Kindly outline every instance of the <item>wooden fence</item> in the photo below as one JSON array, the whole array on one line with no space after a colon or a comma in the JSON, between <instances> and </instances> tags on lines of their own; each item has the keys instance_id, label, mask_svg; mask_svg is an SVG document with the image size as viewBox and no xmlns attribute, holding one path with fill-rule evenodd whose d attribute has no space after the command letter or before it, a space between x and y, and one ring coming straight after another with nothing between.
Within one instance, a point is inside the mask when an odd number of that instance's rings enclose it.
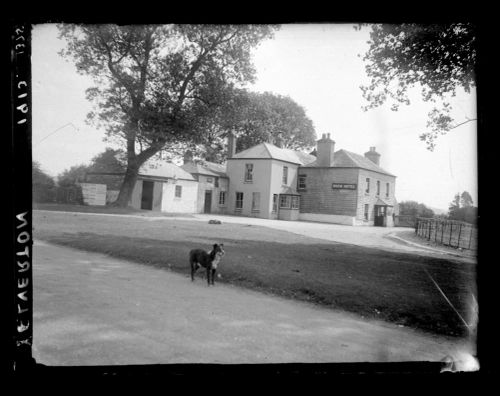
<instances>
[{"instance_id":1,"label":"wooden fence","mask_svg":"<svg viewBox=\"0 0 500 396\"><path fill-rule=\"evenodd\" d=\"M421 237L433 242L452 247L471 250L477 250L477 227L471 224L457 221L432 219L426 218L416 218L415 231L417 236Z\"/></svg>"}]
</instances>

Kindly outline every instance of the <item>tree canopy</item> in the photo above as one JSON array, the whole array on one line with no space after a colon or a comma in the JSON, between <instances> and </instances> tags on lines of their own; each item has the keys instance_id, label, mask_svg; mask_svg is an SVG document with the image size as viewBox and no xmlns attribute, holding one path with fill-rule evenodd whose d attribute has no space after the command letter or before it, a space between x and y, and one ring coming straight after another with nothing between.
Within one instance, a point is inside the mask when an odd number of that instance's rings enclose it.
<instances>
[{"instance_id":1,"label":"tree canopy","mask_svg":"<svg viewBox=\"0 0 500 396\"><path fill-rule=\"evenodd\" d=\"M469 192L465 191L464 192L455 194L454 198L450 204L448 214L448 218L452 220L463 221L474 224L477 223L478 215L478 208L473 206L473 201L471 196Z\"/></svg>"},{"instance_id":2,"label":"tree canopy","mask_svg":"<svg viewBox=\"0 0 500 396\"><path fill-rule=\"evenodd\" d=\"M427 130L419 136L426 143L428 149L433 151L437 137L460 125L474 119L466 119L457 124L451 115L450 98L455 96L459 88L469 93L476 84L475 70L477 57L476 50L476 27L469 23L449 23L447 24L426 24L372 25L368 50L363 59L366 63L366 73L371 79L369 86L362 86L363 97L369 102L365 110L379 106L388 101L392 102L392 110L396 111L401 104L409 105L408 90L413 87L420 87L423 101L436 103L428 115Z\"/></svg>"},{"instance_id":3,"label":"tree canopy","mask_svg":"<svg viewBox=\"0 0 500 396\"><path fill-rule=\"evenodd\" d=\"M403 201L398 204L399 206L399 215L408 215L422 217L426 217L430 218L434 217L434 211L422 203L419 203L415 201Z\"/></svg>"},{"instance_id":4,"label":"tree canopy","mask_svg":"<svg viewBox=\"0 0 500 396\"><path fill-rule=\"evenodd\" d=\"M95 105L95 111L89 114L88 121L104 128L109 139L123 142L127 158L127 169L117 202L119 206L127 206L141 164L171 144L196 141L204 132L205 120L211 118L219 107L227 101L228 94L236 87L241 87L254 80L255 71L251 62L251 50L263 40L271 37L276 26L268 25L141 25L128 26L106 25L59 25L60 37L66 40L67 46L60 54L74 61L78 71L93 78L96 85L87 90L87 96Z\"/></svg>"},{"instance_id":5,"label":"tree canopy","mask_svg":"<svg viewBox=\"0 0 500 396\"><path fill-rule=\"evenodd\" d=\"M34 188L37 186L44 186L53 187L55 186L55 182L53 178L46 173L41 167L40 163L36 161L32 161L32 184Z\"/></svg>"},{"instance_id":6,"label":"tree canopy","mask_svg":"<svg viewBox=\"0 0 500 396\"><path fill-rule=\"evenodd\" d=\"M234 90L225 105L220 107L214 117L204 127L207 132L200 136L199 147L193 147L194 155L213 162L221 162L225 160L227 152L227 136L231 131L237 138L237 151L241 151L263 142L268 142L283 148L308 150L315 145L315 130L312 122L307 116L304 108L289 97L267 92L263 93L251 92L244 90Z\"/></svg>"}]
</instances>

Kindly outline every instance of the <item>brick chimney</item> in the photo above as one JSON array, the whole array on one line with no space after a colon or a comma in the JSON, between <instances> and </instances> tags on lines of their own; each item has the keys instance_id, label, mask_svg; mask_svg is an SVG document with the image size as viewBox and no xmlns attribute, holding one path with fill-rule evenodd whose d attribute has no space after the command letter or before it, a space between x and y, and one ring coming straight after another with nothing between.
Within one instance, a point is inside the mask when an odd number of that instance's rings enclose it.
<instances>
[{"instance_id":1,"label":"brick chimney","mask_svg":"<svg viewBox=\"0 0 500 396\"><path fill-rule=\"evenodd\" d=\"M380 156L382 156L378 153L376 151L375 147L370 147L370 150L363 155L370 160L378 166L380 165Z\"/></svg>"},{"instance_id":2,"label":"brick chimney","mask_svg":"<svg viewBox=\"0 0 500 396\"><path fill-rule=\"evenodd\" d=\"M317 166L322 167L332 167L333 165L334 157L335 141L331 140L330 133L326 134L323 134L321 139L317 141Z\"/></svg>"},{"instance_id":3,"label":"brick chimney","mask_svg":"<svg viewBox=\"0 0 500 396\"><path fill-rule=\"evenodd\" d=\"M236 139L233 133L231 131L228 136L228 149L227 158L231 158L235 155L236 149Z\"/></svg>"},{"instance_id":4,"label":"brick chimney","mask_svg":"<svg viewBox=\"0 0 500 396\"><path fill-rule=\"evenodd\" d=\"M183 163L185 164L193 162L193 155L191 151L189 150L187 150L184 155L183 159Z\"/></svg>"}]
</instances>

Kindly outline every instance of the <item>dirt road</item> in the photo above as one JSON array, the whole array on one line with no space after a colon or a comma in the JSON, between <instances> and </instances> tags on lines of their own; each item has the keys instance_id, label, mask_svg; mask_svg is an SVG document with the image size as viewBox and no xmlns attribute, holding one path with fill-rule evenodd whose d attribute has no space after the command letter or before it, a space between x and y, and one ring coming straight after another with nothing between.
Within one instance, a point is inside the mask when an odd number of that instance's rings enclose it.
<instances>
[{"instance_id":1,"label":"dirt road","mask_svg":"<svg viewBox=\"0 0 500 396\"><path fill-rule=\"evenodd\" d=\"M192 284L186 272L185 276L154 268L111 258L107 256L54 246L36 241L34 253L34 358L41 363L51 365L97 365L173 363L241 363L435 361L450 355L456 359L475 353L470 342L437 337L382 322L367 321L355 316L222 284L209 288L201 278Z\"/></svg>"}]
</instances>

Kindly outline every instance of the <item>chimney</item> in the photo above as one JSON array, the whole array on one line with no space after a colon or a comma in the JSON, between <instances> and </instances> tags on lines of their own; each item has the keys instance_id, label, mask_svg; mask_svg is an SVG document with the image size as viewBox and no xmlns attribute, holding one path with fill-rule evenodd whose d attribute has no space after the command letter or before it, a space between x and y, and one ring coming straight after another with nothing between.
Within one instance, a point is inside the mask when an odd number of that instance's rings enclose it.
<instances>
[{"instance_id":1,"label":"chimney","mask_svg":"<svg viewBox=\"0 0 500 396\"><path fill-rule=\"evenodd\" d=\"M370 160L378 166L380 165L380 156L382 156L378 153L376 151L375 147L370 147L370 150L363 155Z\"/></svg>"},{"instance_id":2,"label":"chimney","mask_svg":"<svg viewBox=\"0 0 500 396\"><path fill-rule=\"evenodd\" d=\"M335 142L330 138L330 133L327 134L323 134L321 139L317 141L317 166L322 167L333 167Z\"/></svg>"},{"instance_id":3,"label":"chimney","mask_svg":"<svg viewBox=\"0 0 500 396\"><path fill-rule=\"evenodd\" d=\"M231 158L235 155L236 147L236 139L233 133L231 131L228 136L228 149L227 158Z\"/></svg>"},{"instance_id":4,"label":"chimney","mask_svg":"<svg viewBox=\"0 0 500 396\"><path fill-rule=\"evenodd\" d=\"M193 155L191 151L189 150L187 150L184 155L183 159L183 163L185 164L193 162Z\"/></svg>"}]
</instances>

